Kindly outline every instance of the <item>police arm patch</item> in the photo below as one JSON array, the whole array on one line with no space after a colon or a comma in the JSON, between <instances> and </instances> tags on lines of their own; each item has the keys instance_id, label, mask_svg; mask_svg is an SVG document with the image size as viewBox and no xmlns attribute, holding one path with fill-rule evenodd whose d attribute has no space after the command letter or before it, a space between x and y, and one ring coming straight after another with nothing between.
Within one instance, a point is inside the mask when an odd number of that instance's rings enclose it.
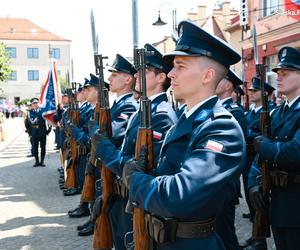
<instances>
[{"instance_id":1,"label":"police arm patch","mask_svg":"<svg viewBox=\"0 0 300 250\"><path fill-rule=\"evenodd\" d=\"M220 143L213 140L208 140L204 148L209 149L215 152L221 152L224 146L224 145Z\"/></svg>"},{"instance_id":2,"label":"police arm patch","mask_svg":"<svg viewBox=\"0 0 300 250\"><path fill-rule=\"evenodd\" d=\"M122 118L122 119L126 120L130 117L126 114L122 113L118 116L118 118Z\"/></svg>"},{"instance_id":3,"label":"police arm patch","mask_svg":"<svg viewBox=\"0 0 300 250\"><path fill-rule=\"evenodd\" d=\"M158 131L153 131L153 138L159 140L162 138L162 133L156 132Z\"/></svg>"}]
</instances>

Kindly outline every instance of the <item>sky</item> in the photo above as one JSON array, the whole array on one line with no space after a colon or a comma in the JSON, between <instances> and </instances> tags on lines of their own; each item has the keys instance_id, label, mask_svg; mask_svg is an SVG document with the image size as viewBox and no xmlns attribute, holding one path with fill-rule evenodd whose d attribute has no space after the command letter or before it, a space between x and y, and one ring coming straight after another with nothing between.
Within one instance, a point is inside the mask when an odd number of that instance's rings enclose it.
<instances>
[{"instance_id":1,"label":"sky","mask_svg":"<svg viewBox=\"0 0 300 250\"><path fill-rule=\"evenodd\" d=\"M71 47L71 59L73 59L74 71L74 81L83 82L84 77L88 77L90 73L95 73L93 55L90 21L90 13L92 8L94 13L96 30L99 38L99 53L110 58L105 63L111 64L115 57L115 54L118 53L124 56L132 57L133 46L132 23L132 0L25 0L0 0L1 6L0 17L22 18L26 18L41 27L49 31L66 39L72 40ZM172 9L176 9L178 23L187 18L187 13L198 6L207 4L209 8L213 8L214 0L171 0L167 1L161 0L138 0L138 47L142 47L146 43L153 43L161 40L167 35L172 34ZM169 24L159 27L151 25L157 20L159 8L162 20ZM232 5L235 9L239 9L239 0L231 0Z\"/></svg>"}]
</instances>

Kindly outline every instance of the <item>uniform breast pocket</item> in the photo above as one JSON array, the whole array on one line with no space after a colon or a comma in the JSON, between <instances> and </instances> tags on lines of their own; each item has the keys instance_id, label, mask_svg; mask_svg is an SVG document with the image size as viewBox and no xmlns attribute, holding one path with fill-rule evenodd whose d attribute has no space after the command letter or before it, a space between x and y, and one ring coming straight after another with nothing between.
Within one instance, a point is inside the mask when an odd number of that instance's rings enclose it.
<instances>
[{"instance_id":1,"label":"uniform breast pocket","mask_svg":"<svg viewBox=\"0 0 300 250\"><path fill-rule=\"evenodd\" d=\"M166 151L165 151L160 159L160 165L159 163L160 168L159 171L161 175L166 174L170 175L177 173L181 167L184 161L185 154L187 146L187 144L183 141L179 141L175 143L173 143L168 147Z\"/></svg>"}]
</instances>

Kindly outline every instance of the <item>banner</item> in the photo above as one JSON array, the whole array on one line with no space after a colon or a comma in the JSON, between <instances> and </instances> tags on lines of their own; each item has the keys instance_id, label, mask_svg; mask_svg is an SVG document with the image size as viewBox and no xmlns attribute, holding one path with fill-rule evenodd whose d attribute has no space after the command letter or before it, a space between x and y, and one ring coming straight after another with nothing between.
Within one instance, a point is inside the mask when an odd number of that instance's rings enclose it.
<instances>
[{"instance_id":1,"label":"banner","mask_svg":"<svg viewBox=\"0 0 300 250\"><path fill-rule=\"evenodd\" d=\"M55 123L53 119L54 115L56 112L56 108L59 102L61 102L61 90L60 86L56 69L56 65L55 61L51 61L51 67L46 81L43 87L41 92L40 101L42 113L43 118L49 122L52 126L55 126Z\"/></svg>"}]
</instances>

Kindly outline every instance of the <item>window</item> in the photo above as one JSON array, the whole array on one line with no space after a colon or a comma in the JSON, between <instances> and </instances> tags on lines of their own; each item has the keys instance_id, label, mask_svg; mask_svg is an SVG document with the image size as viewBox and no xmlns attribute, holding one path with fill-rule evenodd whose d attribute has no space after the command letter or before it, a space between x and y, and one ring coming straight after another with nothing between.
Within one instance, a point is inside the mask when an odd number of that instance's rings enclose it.
<instances>
[{"instance_id":1,"label":"window","mask_svg":"<svg viewBox=\"0 0 300 250\"><path fill-rule=\"evenodd\" d=\"M8 80L12 81L16 81L17 79L17 72L16 71L12 71L8 78Z\"/></svg>"},{"instance_id":2,"label":"window","mask_svg":"<svg viewBox=\"0 0 300 250\"><path fill-rule=\"evenodd\" d=\"M53 48L52 51L52 57L56 59L59 59L60 57L60 49L58 48Z\"/></svg>"},{"instance_id":3,"label":"window","mask_svg":"<svg viewBox=\"0 0 300 250\"><path fill-rule=\"evenodd\" d=\"M39 71L37 70L28 70L28 80L30 81L34 81L39 80Z\"/></svg>"},{"instance_id":4,"label":"window","mask_svg":"<svg viewBox=\"0 0 300 250\"><path fill-rule=\"evenodd\" d=\"M10 56L12 58L16 58L16 48L14 47L6 47L5 50L9 57Z\"/></svg>"},{"instance_id":5,"label":"window","mask_svg":"<svg viewBox=\"0 0 300 250\"><path fill-rule=\"evenodd\" d=\"M27 48L27 58L31 59L33 58L37 58L39 57L39 53L38 48Z\"/></svg>"},{"instance_id":6,"label":"window","mask_svg":"<svg viewBox=\"0 0 300 250\"><path fill-rule=\"evenodd\" d=\"M271 15L278 12L281 7L281 0L264 0L263 3L263 17Z\"/></svg>"},{"instance_id":7,"label":"window","mask_svg":"<svg viewBox=\"0 0 300 250\"><path fill-rule=\"evenodd\" d=\"M267 82L273 86L277 86L277 82L276 77L277 79L277 74L271 70L277 66L277 55L272 55L265 58L264 59L264 63L266 66L266 82Z\"/></svg>"}]
</instances>

